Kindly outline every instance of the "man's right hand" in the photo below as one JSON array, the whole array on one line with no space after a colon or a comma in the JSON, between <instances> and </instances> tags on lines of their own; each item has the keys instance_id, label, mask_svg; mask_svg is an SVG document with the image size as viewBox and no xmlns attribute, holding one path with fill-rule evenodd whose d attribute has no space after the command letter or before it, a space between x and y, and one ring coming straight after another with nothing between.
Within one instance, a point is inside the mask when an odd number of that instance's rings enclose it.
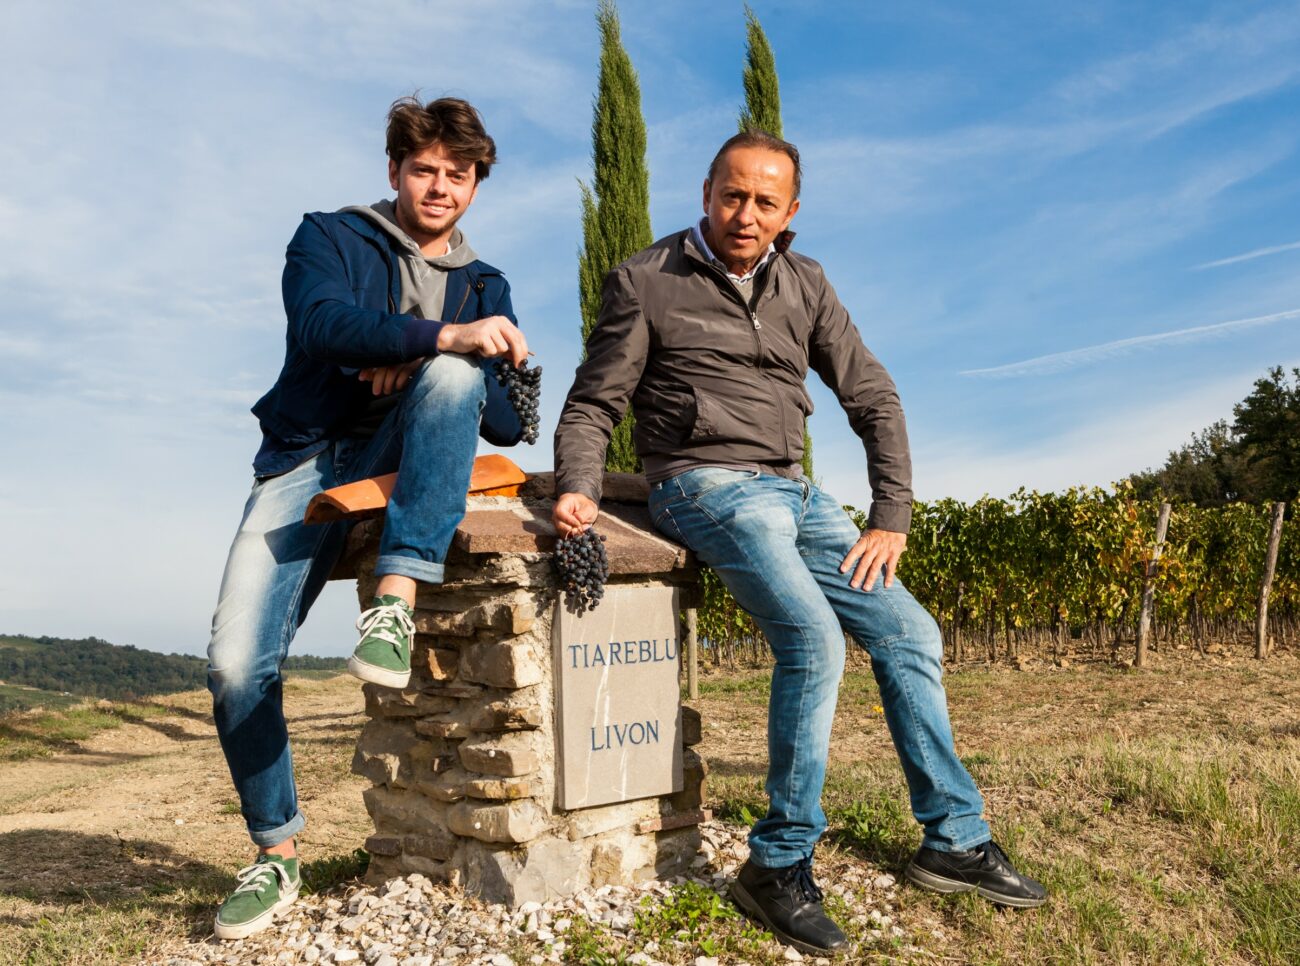
<instances>
[{"instance_id":1,"label":"man's right hand","mask_svg":"<svg viewBox=\"0 0 1300 966\"><path fill-rule=\"evenodd\" d=\"M581 532L594 523L599 513L598 504L581 493L571 492L560 495L555 504L553 514L553 522L558 533L565 538Z\"/></svg>"},{"instance_id":2,"label":"man's right hand","mask_svg":"<svg viewBox=\"0 0 1300 966\"><path fill-rule=\"evenodd\" d=\"M444 325L437 337L437 351L489 357L506 356L516 368L527 358L528 348L526 340L520 329L504 316L493 316L470 323Z\"/></svg>"}]
</instances>

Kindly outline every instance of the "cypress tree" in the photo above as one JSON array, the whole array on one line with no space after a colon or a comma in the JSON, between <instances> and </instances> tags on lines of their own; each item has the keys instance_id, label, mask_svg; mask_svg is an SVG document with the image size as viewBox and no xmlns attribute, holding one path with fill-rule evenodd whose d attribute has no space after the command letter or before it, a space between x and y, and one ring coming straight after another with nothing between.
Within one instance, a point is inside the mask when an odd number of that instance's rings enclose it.
<instances>
[{"instance_id":1,"label":"cypress tree","mask_svg":"<svg viewBox=\"0 0 1300 966\"><path fill-rule=\"evenodd\" d=\"M747 37L746 60L742 78L746 101L739 115L739 127L741 131L756 128L778 137L783 137L783 131L778 78L773 51L760 22L753 9L746 4L745 9ZM813 452L812 440L805 419L802 464L804 475L813 480Z\"/></svg>"},{"instance_id":2,"label":"cypress tree","mask_svg":"<svg viewBox=\"0 0 1300 966\"><path fill-rule=\"evenodd\" d=\"M579 291L584 345L597 320L601 302L601 287L608 272L633 254L652 243L649 210L648 170L646 164L646 134L637 75L621 42L618 14L614 0L600 0L597 13L601 47L598 87L593 109L592 137L593 183L581 184L583 247L579 254ZM614 429L606 456L606 470L634 472L642 469L632 444L633 415L630 411Z\"/></svg>"},{"instance_id":3,"label":"cypress tree","mask_svg":"<svg viewBox=\"0 0 1300 966\"><path fill-rule=\"evenodd\" d=\"M780 138L783 134L778 78L773 51L757 16L747 3L745 9L747 36L746 62L743 72L743 85L745 93L745 104L739 116L740 131L756 128Z\"/></svg>"}]
</instances>

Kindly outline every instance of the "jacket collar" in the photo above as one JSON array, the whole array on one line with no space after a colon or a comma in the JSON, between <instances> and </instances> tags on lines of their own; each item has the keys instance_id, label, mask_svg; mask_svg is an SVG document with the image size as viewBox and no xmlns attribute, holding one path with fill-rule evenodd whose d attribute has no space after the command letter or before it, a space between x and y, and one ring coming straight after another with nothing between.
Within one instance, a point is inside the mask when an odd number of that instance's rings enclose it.
<instances>
[{"instance_id":1,"label":"jacket collar","mask_svg":"<svg viewBox=\"0 0 1300 966\"><path fill-rule=\"evenodd\" d=\"M695 225L682 231L683 249L687 256L702 264L709 265L713 264L698 247L694 241ZM778 234L773 243L775 250L773 258L780 255L784 255L790 248L797 233L787 229Z\"/></svg>"}]
</instances>

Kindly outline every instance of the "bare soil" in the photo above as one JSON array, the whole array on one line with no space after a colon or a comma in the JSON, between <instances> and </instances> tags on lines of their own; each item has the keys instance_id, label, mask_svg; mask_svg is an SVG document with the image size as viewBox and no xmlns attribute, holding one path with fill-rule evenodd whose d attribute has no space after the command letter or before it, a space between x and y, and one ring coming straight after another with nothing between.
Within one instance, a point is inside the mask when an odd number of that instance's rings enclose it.
<instances>
[{"instance_id":1,"label":"bare soil","mask_svg":"<svg viewBox=\"0 0 1300 966\"><path fill-rule=\"evenodd\" d=\"M205 934L211 913L206 904L253 855L213 728L207 693L195 692L163 697L164 715L97 733L71 750L44 759L0 764L0 963L11 951L27 948L44 917L55 920L166 893L188 891L190 905L157 924L159 944ZM1059 667L1044 661L1013 667L968 665L946 677L958 752L968 760L1000 755L1004 764L983 788L991 816L1048 815L1059 824L1074 821L1057 790L1020 778L1039 754L1045 758L1104 733L1119 740L1165 735L1234 743L1275 741L1300 734L1300 656L1284 650L1259 663L1243 648L1203 657L1189 651L1160 654L1149 672L1096 664ZM324 680L294 679L285 692L306 827L299 846L307 859L344 855L361 846L371 827L360 797L365 783L348 772L353 749L364 719L361 690L345 676ZM700 707L704 723L703 753L720 793L735 793L739 781L759 789L766 762L766 694L758 672L705 672ZM831 773L866 767L879 777L894 776L898 766L867 666L857 663L847 674L832 739ZM970 955L966 942L985 928L966 907L953 908L907 890L901 923L914 935L933 935L935 960L961 962ZM1062 832L1055 847L1092 864L1103 848L1161 852L1177 843L1154 841L1137 826L1117 831L1112 817L1096 817ZM983 961L1024 958L1024 948L1041 950L1032 934L1046 919L1005 918L1027 945L984 948ZM832 845L828 870L841 861L863 861L899 873L895 855L836 853ZM1150 862L1173 888L1180 877L1200 875L1153 853ZM1106 954L1083 953L1078 961L1105 961ZM1160 961L1166 954L1158 951L1133 961Z\"/></svg>"},{"instance_id":2,"label":"bare soil","mask_svg":"<svg viewBox=\"0 0 1300 966\"><path fill-rule=\"evenodd\" d=\"M211 719L208 693L193 692L162 697L166 715L98 732L74 750L46 758L0 765L0 939L11 926L21 927L66 906L71 897L115 899L132 892L153 892L228 873L251 860L253 854ZM345 852L360 846L370 826L360 796L364 781L348 774L352 751L363 720L361 691L354 679L342 678L289 681L285 698L298 774L300 804L309 821L298 842L306 856Z\"/></svg>"}]
</instances>

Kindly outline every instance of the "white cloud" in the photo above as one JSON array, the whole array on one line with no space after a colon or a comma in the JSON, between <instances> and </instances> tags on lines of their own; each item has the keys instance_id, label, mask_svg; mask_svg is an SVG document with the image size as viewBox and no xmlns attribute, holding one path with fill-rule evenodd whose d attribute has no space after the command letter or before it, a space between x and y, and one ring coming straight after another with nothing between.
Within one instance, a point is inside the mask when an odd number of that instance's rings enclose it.
<instances>
[{"instance_id":1,"label":"white cloud","mask_svg":"<svg viewBox=\"0 0 1300 966\"><path fill-rule=\"evenodd\" d=\"M1195 271L1226 266L1277 254L1300 249L1300 241L1290 243L1260 248L1243 253L1194 266Z\"/></svg>"},{"instance_id":2,"label":"white cloud","mask_svg":"<svg viewBox=\"0 0 1300 966\"><path fill-rule=\"evenodd\" d=\"M1255 369L1201 382L1181 394L1157 400L1125 400L1124 408L1081 412L1054 436L1003 447L993 446L986 437L975 441L967 437L920 440L914 453L917 498L928 500L951 496L968 502L986 493L1001 498L1021 487L1043 491L1058 491L1073 485L1107 486L1133 473L1162 464L1168 453L1187 442L1191 435L1225 416L1249 391L1259 372Z\"/></svg>"},{"instance_id":3,"label":"white cloud","mask_svg":"<svg viewBox=\"0 0 1300 966\"><path fill-rule=\"evenodd\" d=\"M1300 318L1300 309L1293 309L1266 315L1189 327L1177 330L1123 339L1046 355L993 367L963 370L960 375L1000 378L1043 375L1055 373L1165 344L1186 344L1224 337L1233 333Z\"/></svg>"}]
</instances>

